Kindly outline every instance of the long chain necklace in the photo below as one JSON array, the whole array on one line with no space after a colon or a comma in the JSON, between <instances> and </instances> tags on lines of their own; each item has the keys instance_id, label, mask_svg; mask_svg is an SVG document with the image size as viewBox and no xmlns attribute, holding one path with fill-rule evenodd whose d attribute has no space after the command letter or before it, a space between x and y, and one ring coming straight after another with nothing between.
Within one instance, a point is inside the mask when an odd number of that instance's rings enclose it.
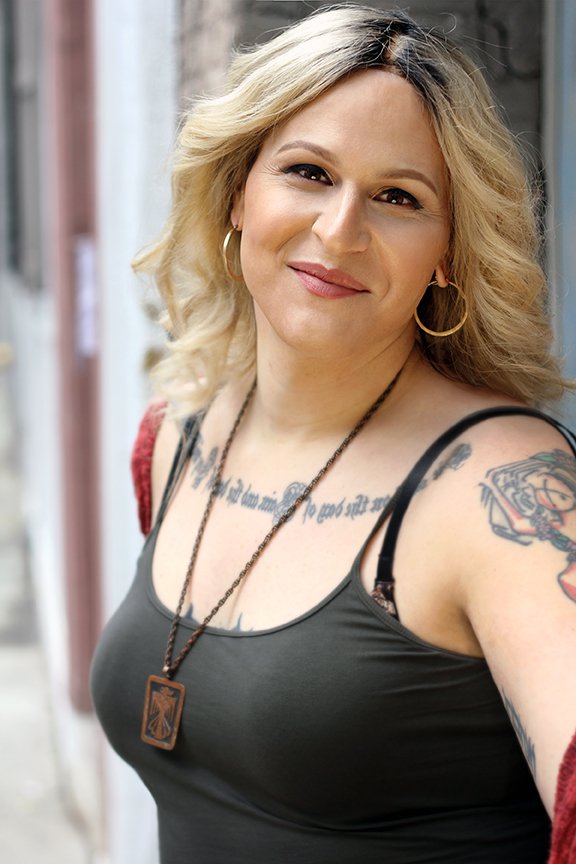
<instances>
[{"instance_id":1,"label":"long chain necklace","mask_svg":"<svg viewBox=\"0 0 576 864\"><path fill-rule=\"evenodd\" d=\"M256 380L249 390L225 443L217 468L189 561L177 608L171 623L161 676L150 675L147 682L141 733L141 739L148 744L167 750L174 749L180 724L185 696L185 685L172 680L180 665L211 621L244 579L271 540L297 509L308 497L334 463L359 433L392 391L401 373L401 368L391 382L364 414L301 493L279 517L225 593L214 607L194 631L177 656L172 660L175 641L183 607L188 591L203 535L220 486L224 467L230 448L256 388Z\"/></svg>"}]
</instances>

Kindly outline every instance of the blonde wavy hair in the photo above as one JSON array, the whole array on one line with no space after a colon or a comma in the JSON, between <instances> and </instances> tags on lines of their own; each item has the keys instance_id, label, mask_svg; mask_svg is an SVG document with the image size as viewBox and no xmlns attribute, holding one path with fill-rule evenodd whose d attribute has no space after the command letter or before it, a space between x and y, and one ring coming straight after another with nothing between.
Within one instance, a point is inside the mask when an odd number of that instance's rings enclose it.
<instances>
[{"instance_id":1,"label":"blonde wavy hair","mask_svg":"<svg viewBox=\"0 0 576 864\"><path fill-rule=\"evenodd\" d=\"M165 304L164 324L169 334L167 354L154 371L154 378L178 415L189 413L206 405L223 383L251 372L255 363L255 329L252 301L244 283L231 279L224 266L221 245L230 226L230 213L235 195L242 187L264 139L275 125L282 123L344 77L362 68L385 68L409 81L425 103L448 169L451 193L452 228L447 267L450 279L462 288L469 314L464 328L444 339L419 335L427 359L445 375L471 384L486 386L528 403L539 403L559 397L566 385L550 352L551 331L546 312L546 281L538 261L539 243L531 192L519 150L499 115L487 85L473 62L442 34L426 31L401 11L386 12L361 6L338 6L317 11L265 44L238 54L232 62L223 95L199 99L181 127L173 172L173 204L163 237L134 262L135 270L152 272ZM462 312L451 291L428 289L419 312L430 328L441 331L454 326ZM241 272L237 249L230 251L232 268Z\"/></svg>"}]
</instances>

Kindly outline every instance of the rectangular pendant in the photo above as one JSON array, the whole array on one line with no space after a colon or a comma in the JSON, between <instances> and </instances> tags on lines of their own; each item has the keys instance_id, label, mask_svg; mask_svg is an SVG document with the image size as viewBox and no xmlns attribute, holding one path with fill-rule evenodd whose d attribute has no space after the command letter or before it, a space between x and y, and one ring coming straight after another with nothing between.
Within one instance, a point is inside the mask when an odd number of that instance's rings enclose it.
<instances>
[{"instance_id":1,"label":"rectangular pendant","mask_svg":"<svg viewBox=\"0 0 576 864\"><path fill-rule=\"evenodd\" d=\"M185 696L185 686L164 677L154 675L150 675L147 682L144 708L141 731L141 738L144 742L156 747L167 750L172 750L175 745L181 719Z\"/></svg>"}]
</instances>

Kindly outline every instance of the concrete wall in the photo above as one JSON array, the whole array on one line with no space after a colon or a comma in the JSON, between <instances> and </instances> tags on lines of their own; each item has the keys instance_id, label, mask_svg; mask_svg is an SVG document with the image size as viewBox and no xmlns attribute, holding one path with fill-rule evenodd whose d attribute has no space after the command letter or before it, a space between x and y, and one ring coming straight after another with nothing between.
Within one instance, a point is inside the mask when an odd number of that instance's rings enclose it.
<instances>
[{"instance_id":1,"label":"concrete wall","mask_svg":"<svg viewBox=\"0 0 576 864\"><path fill-rule=\"evenodd\" d=\"M9 35L3 30L3 60L6 71L4 95L13 90L3 109L15 101L2 131L3 163L9 166L1 184L7 193L0 242L0 306L2 310L2 330L14 347L13 391L17 398L18 449L24 482L23 504L39 628L46 660L46 674L51 700L54 741L67 798L95 838L98 832L99 809L94 719L78 713L71 703L69 685L71 660L68 642L69 626L62 514L62 477L60 419L61 393L58 362L60 332L55 299L57 290L53 261L58 205L54 192L54 124L45 121L55 116L52 84L52 66L49 36L53 13L52 5L35 1L13 5L8 19L8 4L3 4L2 27L9 25ZM6 48L12 53L7 64Z\"/></svg>"},{"instance_id":2,"label":"concrete wall","mask_svg":"<svg viewBox=\"0 0 576 864\"><path fill-rule=\"evenodd\" d=\"M10 338L15 350L14 374L25 490L25 507L37 606L50 687L52 713L62 785L93 840L112 864L154 864L158 860L154 803L136 775L109 750L93 714L76 710L70 700L70 669L74 658L67 640L74 615L68 615L65 552L67 534L63 517L63 480L67 455L62 446L62 356L63 321L57 303L62 284L58 245L63 199L74 209L87 191L75 170L80 162L93 166L84 148L77 147L70 156L74 164L62 164L62 139L80 99L73 74L66 80L76 103L66 103L64 116L58 113L64 97L54 70L71 53L93 72L97 103L94 136L89 111L79 125L94 147L97 179L97 236L78 236L84 266L76 269L77 287L89 288L88 304L75 294L84 312L72 321L79 355L100 358L100 425L93 429L93 444L100 457L100 504L103 618L107 618L118 605L133 578L141 544L128 465L137 425L149 396L145 364L148 351L159 339L145 312L147 289L131 272L130 260L160 229L169 201L169 159L176 122L177 80L177 0L96 0L87 28L90 50L94 36L94 58L76 49L62 0L33 0L0 5L0 37L5 36L6 9L22 12L23 40L1 39L2 72L12 68L5 55L13 50L22 102L20 117L25 126L26 148L18 152L23 181L0 218L0 339ZM5 168L8 122L0 126L0 191L6 192L11 177ZM13 227L24 214L18 237L24 255L15 268L11 246ZM0 100L2 120L6 121L6 101ZM78 487L87 483L85 476L77 476Z\"/></svg>"},{"instance_id":3,"label":"concrete wall","mask_svg":"<svg viewBox=\"0 0 576 864\"><path fill-rule=\"evenodd\" d=\"M177 33L176 4L171 0L99 0L95 5L96 48L97 142L98 273L100 312L101 394L102 571L105 619L117 608L133 578L142 540L137 526L136 511L129 470L130 453L139 420L150 395L144 367L146 355L158 336L143 311L148 295L144 284L131 273L130 262L134 254L158 234L169 202L169 160L176 120L176 45ZM136 775L102 742L105 759L105 798L109 856L112 864L154 864L157 860L156 817L152 799Z\"/></svg>"},{"instance_id":4,"label":"concrete wall","mask_svg":"<svg viewBox=\"0 0 576 864\"><path fill-rule=\"evenodd\" d=\"M566 359L566 374L576 380L576 166L574 158L576 146L576 4L571 0L551 0L546 5L546 61L544 83L545 129L544 148L549 206L547 223L549 232L548 261L552 287L552 301L555 305L558 347ZM571 428L576 429L576 396L565 398L564 413Z\"/></svg>"}]
</instances>

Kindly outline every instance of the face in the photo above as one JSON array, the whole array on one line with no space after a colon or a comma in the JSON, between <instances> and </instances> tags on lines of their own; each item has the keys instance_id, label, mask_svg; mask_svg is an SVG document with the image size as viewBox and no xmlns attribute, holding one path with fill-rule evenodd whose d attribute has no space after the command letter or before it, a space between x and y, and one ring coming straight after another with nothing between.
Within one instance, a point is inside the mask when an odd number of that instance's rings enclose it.
<instances>
[{"instance_id":1,"label":"face","mask_svg":"<svg viewBox=\"0 0 576 864\"><path fill-rule=\"evenodd\" d=\"M443 260L450 236L447 181L444 162L425 110L415 90L404 79L383 70L365 70L343 80L268 135L260 151L241 194L236 197L231 217L242 231L241 250L242 272L254 300L259 339L267 335L298 351L317 356L361 357L378 354L400 340L412 345L415 335L413 312L432 277L444 284Z\"/></svg>"}]
</instances>

